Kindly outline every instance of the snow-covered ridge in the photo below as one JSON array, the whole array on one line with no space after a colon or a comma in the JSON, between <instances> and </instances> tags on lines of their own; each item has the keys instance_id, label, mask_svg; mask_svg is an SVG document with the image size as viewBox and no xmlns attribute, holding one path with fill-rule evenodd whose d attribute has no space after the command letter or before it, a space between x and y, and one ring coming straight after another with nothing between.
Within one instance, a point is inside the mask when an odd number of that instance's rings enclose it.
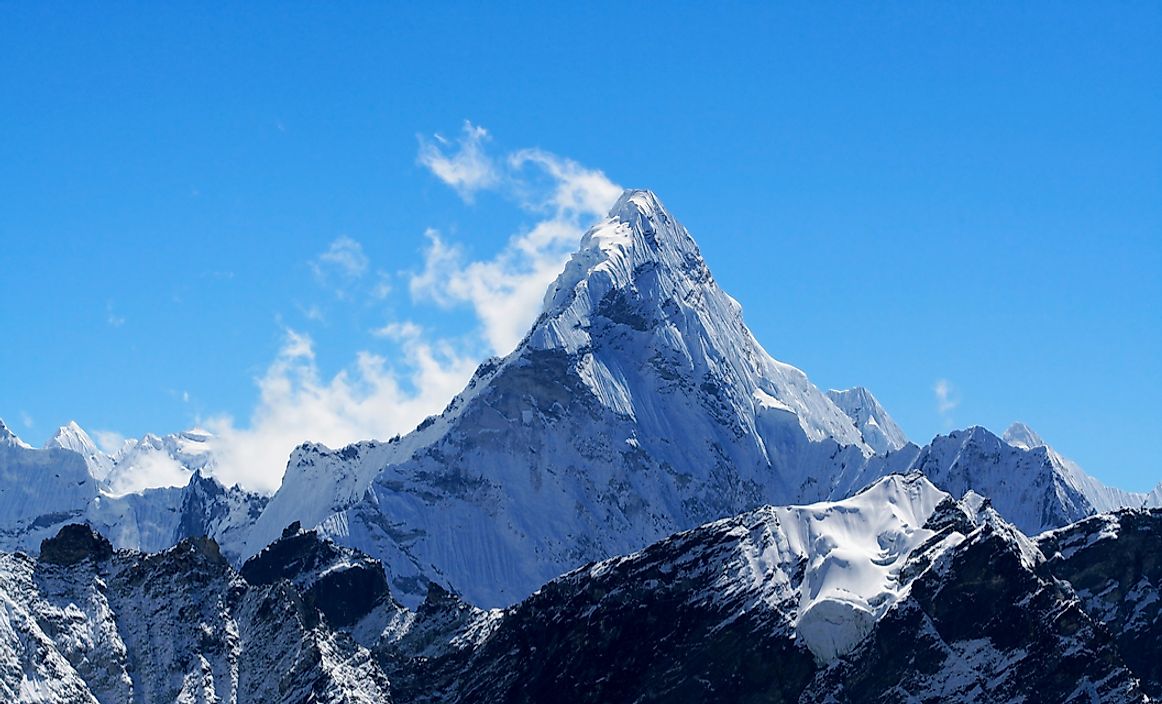
<instances>
[{"instance_id":1,"label":"snow-covered ridge","mask_svg":"<svg viewBox=\"0 0 1162 704\"><path fill-rule=\"evenodd\" d=\"M186 536L210 535L217 538L230 558L239 559L247 533L266 504L266 498L237 487L225 488L211 476L213 461L209 433L195 430L163 436L149 434L138 440L129 440L113 454L102 452L79 425L72 422L60 428L40 450L32 447L4 428L7 440L0 442L0 549L21 550L35 555L41 542L69 522L86 521L109 537L117 547L153 551L169 547Z\"/></svg>"},{"instance_id":2,"label":"snow-covered ridge","mask_svg":"<svg viewBox=\"0 0 1162 704\"><path fill-rule=\"evenodd\" d=\"M928 542L937 532L925 526L938 505L952 498L919 474L888 476L847 500L798 506L764 507L744 517L728 519L719 526L729 528L729 534L740 538L738 559L723 574L719 584L722 598L730 598L734 589L766 589L771 582L791 586L793 571L801 566L804 571L789 615L797 633L816 656L828 661L851 650L870 630L876 621L904 592L908 581L901 578L901 570L914 550ZM787 598L780 588L766 593L772 605Z\"/></svg>"},{"instance_id":3,"label":"snow-covered ridge","mask_svg":"<svg viewBox=\"0 0 1162 704\"><path fill-rule=\"evenodd\" d=\"M651 192L627 190L606 218L591 229L544 298L544 311L516 351L483 363L465 390L414 432L387 443L368 441L337 450L310 443L292 454L282 486L251 533L246 552L255 554L293 521L383 561L401 602L415 606L433 581L485 608L511 605L554 576L583 563L633 551L674 532L767 504L795 504L840 499L890 473L918 470L956 497L970 490L991 497L1003 515L1031 534L1093 514L1095 506L1044 450L1014 448L980 427L940 436L923 449L909 443L880 404L864 389L824 394L800 370L772 359L743 323L741 307L717 285L692 238Z\"/></svg>"},{"instance_id":4,"label":"snow-covered ridge","mask_svg":"<svg viewBox=\"0 0 1162 704\"><path fill-rule=\"evenodd\" d=\"M26 448L30 448L31 446L23 442L0 418L0 444Z\"/></svg>"},{"instance_id":5,"label":"snow-covered ridge","mask_svg":"<svg viewBox=\"0 0 1162 704\"><path fill-rule=\"evenodd\" d=\"M613 318L658 336L694 371L712 368L732 377L745 393L736 410L746 416L748 409L740 407L756 397L776 399L794 414L811 440L834 439L842 444L864 446L851 421L796 368L772 359L743 323L741 306L718 286L688 231L672 217L652 191L627 189L613 207L608 217L584 234L579 248L546 294L543 313L524 343L530 350L562 349L572 356L594 348L594 324L597 317ZM598 353L584 378L603 403L621 413L633 415L632 393L625 387L620 370Z\"/></svg>"},{"instance_id":6,"label":"snow-covered ridge","mask_svg":"<svg viewBox=\"0 0 1162 704\"><path fill-rule=\"evenodd\" d=\"M907 445L908 440L905 434L869 390L863 387L856 387L846 390L829 390L826 396L850 417L860 431L864 441L878 453L883 454L897 450Z\"/></svg>"},{"instance_id":7,"label":"snow-covered ridge","mask_svg":"<svg viewBox=\"0 0 1162 704\"><path fill-rule=\"evenodd\" d=\"M1077 463L1063 456L1052 447L1035 431L1024 422L1015 422L1004 432L1003 439L1012 446L1029 451L1045 452L1050 463L1059 469L1060 473L1069 486L1084 496L1096 512L1103 513L1123 508L1137 508L1162 507L1162 482L1150 493L1130 492L1106 485L1099 480L1085 472Z\"/></svg>"}]
</instances>

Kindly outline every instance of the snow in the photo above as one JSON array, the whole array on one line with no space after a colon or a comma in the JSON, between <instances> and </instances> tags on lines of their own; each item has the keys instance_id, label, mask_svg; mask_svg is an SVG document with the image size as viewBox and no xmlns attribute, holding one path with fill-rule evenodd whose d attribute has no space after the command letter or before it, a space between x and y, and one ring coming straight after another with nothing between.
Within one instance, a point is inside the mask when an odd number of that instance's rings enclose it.
<instances>
[{"instance_id":1,"label":"snow","mask_svg":"<svg viewBox=\"0 0 1162 704\"><path fill-rule=\"evenodd\" d=\"M506 607L577 564L635 551L674 532L766 504L790 504L843 498L886 475L919 470L956 497L975 490L1023 530L1034 533L1091 515L1096 508L1046 450L1014 448L980 427L941 436L923 450L910 443L871 393L861 388L823 394L800 370L771 358L746 327L739 304L717 285L692 238L651 192L627 190L605 219L584 234L580 246L545 295L543 313L513 354L486 362L445 411L397 441L359 443L338 450L306 444L292 454L283 483L248 538L246 553L256 553L295 520L385 562L398 598L412 607L423 599L426 580L433 580L482 607Z\"/></svg>"},{"instance_id":2,"label":"snow","mask_svg":"<svg viewBox=\"0 0 1162 704\"><path fill-rule=\"evenodd\" d=\"M97 565L88 561L69 567L34 563L23 555L0 554L0 701L60 703L146 701L261 703L274 701L389 702L386 679L368 652L343 634L308 625L287 586L253 587L212 555L186 543L161 554L120 553Z\"/></svg>"},{"instance_id":3,"label":"snow","mask_svg":"<svg viewBox=\"0 0 1162 704\"><path fill-rule=\"evenodd\" d=\"M1099 480L1088 474L1075 462L1062 456L1029 426L1021 422L1014 422L1005 432L1003 437L1006 442L1015 447L1029 451L1042 451L1046 453L1049 461L1068 485L1083 496L1096 512L1102 513L1124 508L1162 507L1162 483L1151 493L1129 492L1105 485Z\"/></svg>"},{"instance_id":4,"label":"snow","mask_svg":"<svg viewBox=\"0 0 1162 704\"><path fill-rule=\"evenodd\" d=\"M903 448L909 441L904 433L868 389L861 387L856 387L846 390L829 390L825 395L850 417L860 431L864 441L878 453L883 454Z\"/></svg>"},{"instance_id":5,"label":"snow","mask_svg":"<svg viewBox=\"0 0 1162 704\"><path fill-rule=\"evenodd\" d=\"M920 475L891 475L847 500L767 509L767 523L778 528L781 539L761 553L746 555L753 583L775 563L783 567L805 561L805 569L794 620L798 634L817 657L827 662L848 651L864 637L877 619L901 594L899 571L912 552L935 534L923 527L938 504L949 497Z\"/></svg>"},{"instance_id":6,"label":"snow","mask_svg":"<svg viewBox=\"0 0 1162 704\"><path fill-rule=\"evenodd\" d=\"M237 488L228 489L200 473L212 469L213 461L205 432L188 432L165 436L147 435L139 441L129 441L117 455L106 455L96 448L88 434L74 422L62 427L40 450L18 442L0 443L0 549L36 554L42 540L55 534L64 523L84 521L98 529L118 547L154 551L169 547L186 535L182 530L203 531L221 541L225 553L237 557L243 550L245 537L266 499ZM141 478L158 476L157 467L168 473L170 486L140 486L130 491L120 484L122 480L143 483ZM190 512L204 511L202 516L190 516ZM215 487L207 497L204 488ZM201 498L187 507L197 494Z\"/></svg>"},{"instance_id":7,"label":"snow","mask_svg":"<svg viewBox=\"0 0 1162 704\"><path fill-rule=\"evenodd\" d=\"M19 447L30 450L31 446L24 442L0 419L0 445Z\"/></svg>"}]
</instances>

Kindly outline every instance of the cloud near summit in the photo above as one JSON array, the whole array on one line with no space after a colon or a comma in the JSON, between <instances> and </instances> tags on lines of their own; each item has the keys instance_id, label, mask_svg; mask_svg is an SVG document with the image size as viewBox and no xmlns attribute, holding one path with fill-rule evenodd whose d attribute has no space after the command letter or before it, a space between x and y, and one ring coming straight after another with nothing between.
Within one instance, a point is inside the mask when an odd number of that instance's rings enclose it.
<instances>
[{"instance_id":1,"label":"cloud near summit","mask_svg":"<svg viewBox=\"0 0 1162 704\"><path fill-rule=\"evenodd\" d=\"M466 121L463 136L454 145L442 138L439 145L421 139L419 162L468 201L479 190L492 189L515 201L521 209L538 218L530 228L512 234L503 248L489 259L468 261L461 246L446 240L437 230L428 230L424 269L409 276L409 290L414 301L428 301L442 307L469 305L480 323L480 333L494 354L506 354L516 345L540 312L544 292L576 247L585 228L608 213L623 189L599 170L590 169L570 159L539 149L520 149L494 158L481 147L488 132Z\"/></svg>"},{"instance_id":2,"label":"cloud near summit","mask_svg":"<svg viewBox=\"0 0 1162 704\"><path fill-rule=\"evenodd\" d=\"M623 190L602 172L540 148L490 153L491 136L485 129L466 121L458 138L420 137L417 162L468 204L481 192L495 192L531 217L532 224L510 235L500 250L480 259L469 258L464 247L433 228L424 232L423 266L401 275L413 304L447 310L460 307L471 310L479 326L468 338L442 339L409 320L391 319L369 332L368 344L388 340L397 344L400 353L392 358L367 350L359 351L347 366L331 376L324 372L316 358L316 341L304 332L285 327L281 351L255 381L260 397L244 422L223 414L199 421L215 434L216 476L225 483L268 492L278 488L290 452L302 442L314 440L336 448L357 441L408 432L426 416L440 411L465 385L482 356L507 353L513 349L540 312L545 291L563 267L587 227L605 215ZM351 282L379 269L354 238L339 237L309 265L319 285L347 294Z\"/></svg>"}]
</instances>

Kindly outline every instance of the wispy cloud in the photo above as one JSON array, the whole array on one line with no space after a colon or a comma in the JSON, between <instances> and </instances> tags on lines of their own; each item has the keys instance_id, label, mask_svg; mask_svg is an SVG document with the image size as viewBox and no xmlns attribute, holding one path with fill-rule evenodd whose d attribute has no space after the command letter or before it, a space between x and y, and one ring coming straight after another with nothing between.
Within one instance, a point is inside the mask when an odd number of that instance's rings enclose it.
<instances>
[{"instance_id":1,"label":"wispy cloud","mask_svg":"<svg viewBox=\"0 0 1162 704\"><path fill-rule=\"evenodd\" d=\"M132 466L132 471L124 472L114 472L109 479L109 491L116 496L134 492L139 492L149 488L185 486L189 481L190 472L176 460L168 456L156 453L144 453L137 457Z\"/></svg>"},{"instance_id":2,"label":"wispy cloud","mask_svg":"<svg viewBox=\"0 0 1162 704\"><path fill-rule=\"evenodd\" d=\"M318 304L303 305L296 303L296 306L303 317L310 321L320 323L325 322L326 317L321 308Z\"/></svg>"},{"instance_id":3,"label":"wispy cloud","mask_svg":"<svg viewBox=\"0 0 1162 704\"><path fill-rule=\"evenodd\" d=\"M360 242L348 236L340 236L331 242L328 248L310 263L313 273L320 283L338 280L344 282L361 278L367 272L369 261Z\"/></svg>"},{"instance_id":4,"label":"wispy cloud","mask_svg":"<svg viewBox=\"0 0 1162 704\"><path fill-rule=\"evenodd\" d=\"M951 414L954 409L960 404L960 398L958 393L954 386L946 379L937 379L933 387L933 391L936 401L937 412L942 418L947 427L951 427L953 422Z\"/></svg>"},{"instance_id":5,"label":"wispy cloud","mask_svg":"<svg viewBox=\"0 0 1162 704\"><path fill-rule=\"evenodd\" d=\"M91 437L101 451L107 454L112 455L116 454L124 445L127 439L125 435L113 431L103 430L96 430L89 433Z\"/></svg>"},{"instance_id":6,"label":"wispy cloud","mask_svg":"<svg viewBox=\"0 0 1162 704\"><path fill-rule=\"evenodd\" d=\"M30 414L23 410L20 410L20 419L23 426L27 429L31 429L35 426L34 420Z\"/></svg>"},{"instance_id":7,"label":"wispy cloud","mask_svg":"<svg viewBox=\"0 0 1162 704\"><path fill-rule=\"evenodd\" d=\"M117 328L122 326L126 321L125 317L117 314L114 308L114 304L112 300L106 301L106 322L109 326Z\"/></svg>"},{"instance_id":8,"label":"wispy cloud","mask_svg":"<svg viewBox=\"0 0 1162 704\"><path fill-rule=\"evenodd\" d=\"M459 245L446 241L438 231L429 229L425 234L428 240L423 269L409 275L409 290L414 301L428 301L443 307L466 305L472 308L481 326L480 332L494 354L509 353L539 313L545 291L576 246L586 226L605 215L623 190L600 171L588 168L572 160L540 149L521 149L495 160L483 153L478 142L473 142L473 159L487 161L492 175L487 184L477 182L473 191L489 186L514 199L522 209L540 218L532 226L510 236L505 246L491 258L469 261ZM421 163L467 198L458 182L449 179L424 157L425 147L421 147Z\"/></svg>"},{"instance_id":9,"label":"wispy cloud","mask_svg":"<svg viewBox=\"0 0 1162 704\"><path fill-rule=\"evenodd\" d=\"M533 216L533 225L511 235L498 252L474 261L462 246L428 229L422 269L398 275L415 303L472 308L480 327L470 339L433 337L428 329L408 320L389 320L369 335L397 346L400 355L391 359L370 351L360 351L346 368L330 376L320 368L311 336L288 328L276 358L256 381L260 398L248 417L240 422L226 414L200 420L215 436L216 474L222 481L268 491L278 488L290 451L307 440L335 447L370 438L383 438L409 430L425 417L441 410L470 379L485 346L500 354L510 351L540 311L544 292L576 247L585 226L606 214L622 190L601 172L543 150L525 149L493 157L487 153L488 132L467 122L455 143L438 135L431 141L421 139L418 161L467 201L483 189L493 189ZM351 293L347 299L372 304L389 296L394 281L373 264L355 239L338 238L310 264L319 282Z\"/></svg>"},{"instance_id":10,"label":"wispy cloud","mask_svg":"<svg viewBox=\"0 0 1162 704\"><path fill-rule=\"evenodd\" d=\"M488 131L465 120L461 136L453 142L439 134L434 135L434 142L419 136L420 147L417 160L442 181L457 191L461 197L470 202L477 191L494 185L500 181L500 174L494 162L485 152L483 146L489 139Z\"/></svg>"},{"instance_id":11,"label":"wispy cloud","mask_svg":"<svg viewBox=\"0 0 1162 704\"><path fill-rule=\"evenodd\" d=\"M420 339L424 333L423 327L411 321L400 321L387 324L387 325L371 331L373 335L397 341L410 341Z\"/></svg>"}]
</instances>

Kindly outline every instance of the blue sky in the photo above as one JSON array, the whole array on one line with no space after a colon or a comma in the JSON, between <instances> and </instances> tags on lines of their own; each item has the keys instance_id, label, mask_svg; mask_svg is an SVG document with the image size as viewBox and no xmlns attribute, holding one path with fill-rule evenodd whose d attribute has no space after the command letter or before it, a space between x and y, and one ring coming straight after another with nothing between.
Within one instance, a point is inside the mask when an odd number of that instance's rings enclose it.
<instances>
[{"instance_id":1,"label":"blue sky","mask_svg":"<svg viewBox=\"0 0 1162 704\"><path fill-rule=\"evenodd\" d=\"M869 386L915 441L973 423L998 431L1019 418L1099 478L1129 489L1146 489L1162 478L1152 452L1162 423L1162 71L1162 7L1156 3L1082 4L723 4L710 13L642 4L514 5L484 13L466 3L423 8L382 4L58 5L0 2L0 417L37 444L70 418L110 439L203 424L270 450L235 460L270 464L299 438L333 442L398 432L445 403L474 363L506 341L504 311L527 299L571 232L593 217L592 204L561 206L562 186L615 184L653 189L693 233L721 284L744 305L747 322L773 356L803 368L820 387ZM441 158L468 169L474 152L494 173L451 189L437 174ZM536 261L519 254L516 239L538 227L557 228ZM489 289L516 282L525 292Z\"/></svg>"}]
</instances>

